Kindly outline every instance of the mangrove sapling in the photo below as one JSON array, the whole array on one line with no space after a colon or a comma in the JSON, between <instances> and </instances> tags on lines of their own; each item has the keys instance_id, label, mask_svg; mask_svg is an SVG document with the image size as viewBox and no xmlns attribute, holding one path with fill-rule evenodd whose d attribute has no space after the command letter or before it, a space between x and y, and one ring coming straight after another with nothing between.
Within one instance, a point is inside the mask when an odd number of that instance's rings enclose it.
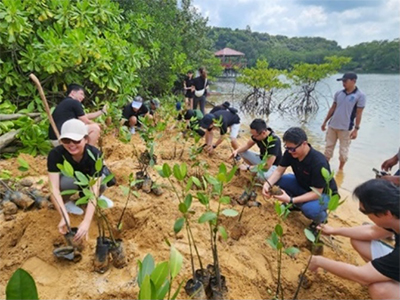
<instances>
[{"instance_id":1,"label":"mangrove sapling","mask_svg":"<svg viewBox=\"0 0 400 300\"><path fill-rule=\"evenodd\" d=\"M195 177L189 177L187 173L187 166L184 162L181 165L175 164L171 170L170 166L165 162L162 167L158 166L156 169L161 177L167 179L179 202L178 208L182 215L183 216L177 219L174 224L174 230L175 234L179 233L185 224L186 233L189 245L191 266L192 270L192 279L187 282L185 289L191 297L197 297L197 295L205 294L203 282L199 283L204 277L203 270L204 270L200 255L191 229L190 221L191 217L195 212L191 210L192 200L192 196L189 192L194 184L199 187L202 186L200 181ZM197 277L194 262L193 247L200 265L200 279ZM172 174L177 180L177 185L172 182L171 178ZM193 286L198 287L193 291Z\"/></svg>"},{"instance_id":2,"label":"mangrove sapling","mask_svg":"<svg viewBox=\"0 0 400 300\"><path fill-rule=\"evenodd\" d=\"M95 162L95 174L91 176L86 175L79 171L75 171L70 163L66 160L64 160L63 164L58 164L57 166L64 175L75 179L75 184L80 187L83 196L76 201L76 205L89 204L94 205L98 228L99 235L97 239L95 266L96 272L104 273L108 268L109 260L108 262L109 251L113 255L113 265L119 268L125 266L125 257L123 254L122 241L114 239L114 237L112 228L108 219L103 212L103 209L108 207L107 202L103 199L99 198L100 186L103 185L105 186L109 181L113 179L114 175L110 174L102 179L103 161L102 157L95 158L92 152L88 150L88 154ZM71 194L77 192L76 190L67 190L60 193L63 195ZM108 232L108 236L106 236L106 229Z\"/></svg>"},{"instance_id":3,"label":"mangrove sapling","mask_svg":"<svg viewBox=\"0 0 400 300\"><path fill-rule=\"evenodd\" d=\"M323 192L325 194L328 196L329 200L327 208L327 217L324 223L326 223L331 213L336 210L339 206L343 204L346 199L340 201L340 197L339 194L333 194L333 193L329 185L330 181L334 178L334 172L329 172L325 167L321 168L321 173L325 181L326 186ZM307 227L304 232L307 238L311 243L311 254L317 255L317 248L321 254L323 245L320 241L322 231L322 227L321 229L316 228L316 233L309 229ZM300 289L305 279L305 275L309 267L311 261L312 255L311 255L305 268L299 277L299 282L293 299L297 299ZM320 199L320 205L323 206L322 195L316 189L312 188L313 191L319 195Z\"/></svg>"},{"instance_id":4,"label":"mangrove sapling","mask_svg":"<svg viewBox=\"0 0 400 300\"><path fill-rule=\"evenodd\" d=\"M225 285L225 279L221 274L218 255L217 238L218 234L225 240L227 240L228 236L226 229L221 225L221 214L230 217L234 217L238 215L237 211L233 209L222 209L221 204L230 204L230 196L223 196L224 189L224 185L231 181L236 171L236 167L233 168L228 172L225 164L222 163L219 168L219 172L215 177L208 174L205 175L206 181L210 186L206 192L198 192L197 197L200 203L204 205L206 212L202 214L198 220L199 223L208 223L210 235L210 244L213 257L213 275L210 280L210 284L214 299L221 299L227 291L227 287ZM218 206L216 211L213 211L210 204L210 199L215 196L218 200Z\"/></svg>"},{"instance_id":5,"label":"mangrove sapling","mask_svg":"<svg viewBox=\"0 0 400 300\"><path fill-rule=\"evenodd\" d=\"M285 205L279 203L281 202L277 201L275 203L275 211L278 216L278 222L275 226L270 238L269 237L266 241L271 247L277 251L277 286L274 299L284 299L284 291L281 282L282 258L282 254L284 253L290 256L292 256L298 253L299 249L292 247L285 248L283 227L282 226L283 221L286 219L290 212L290 205Z\"/></svg>"},{"instance_id":6,"label":"mangrove sapling","mask_svg":"<svg viewBox=\"0 0 400 300\"><path fill-rule=\"evenodd\" d=\"M155 265L154 259L151 254L147 254L143 260L144 261L138 261L139 270L137 279L140 290L139 291L138 299L152 299L159 300L164 299L166 295L168 300L172 300L176 299L183 284L183 280L179 285L176 291L175 291L171 297L171 290L174 279L176 278L181 269L183 262L183 257L175 247L171 245L170 255L169 260Z\"/></svg>"},{"instance_id":7,"label":"mangrove sapling","mask_svg":"<svg viewBox=\"0 0 400 300\"><path fill-rule=\"evenodd\" d=\"M120 231L122 230L123 222L122 222L128 203L130 199L131 194L133 194L137 199L139 196L139 195L137 191L132 191L131 188L135 186L137 184L136 180L133 179L133 173L130 173L128 177L128 186L120 186L120 187L123 192L124 196L128 197L127 198L126 202L117 224L116 228Z\"/></svg>"}]
</instances>

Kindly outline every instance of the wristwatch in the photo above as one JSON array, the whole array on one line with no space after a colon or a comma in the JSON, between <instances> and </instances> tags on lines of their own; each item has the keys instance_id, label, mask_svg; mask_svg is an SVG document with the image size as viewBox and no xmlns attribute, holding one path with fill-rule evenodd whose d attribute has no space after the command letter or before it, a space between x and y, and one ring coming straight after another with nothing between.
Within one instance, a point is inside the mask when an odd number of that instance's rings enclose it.
<instances>
[{"instance_id":1,"label":"wristwatch","mask_svg":"<svg viewBox=\"0 0 400 300\"><path fill-rule=\"evenodd\" d=\"M359 128L361 127L356 125L355 128L357 130L361 129Z\"/></svg>"},{"instance_id":2,"label":"wristwatch","mask_svg":"<svg viewBox=\"0 0 400 300\"><path fill-rule=\"evenodd\" d=\"M292 204L293 204L293 197L290 197L290 199L289 203Z\"/></svg>"}]
</instances>

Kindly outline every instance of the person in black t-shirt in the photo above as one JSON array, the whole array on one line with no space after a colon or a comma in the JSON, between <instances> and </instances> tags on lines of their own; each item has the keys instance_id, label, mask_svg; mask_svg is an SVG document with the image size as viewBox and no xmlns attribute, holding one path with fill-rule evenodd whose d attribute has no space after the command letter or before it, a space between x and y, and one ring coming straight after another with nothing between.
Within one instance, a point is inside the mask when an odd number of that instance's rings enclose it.
<instances>
[{"instance_id":1,"label":"person in black t-shirt","mask_svg":"<svg viewBox=\"0 0 400 300\"><path fill-rule=\"evenodd\" d=\"M48 155L47 163L50 191L51 189L51 199L55 207L61 216L61 220L58 225L59 232L62 234L67 234L67 226L66 222L70 223L68 212L75 214L83 214L83 210L78 207L70 201L64 203L61 192L65 190L81 190L75 183L76 179L63 175L57 166L59 164L63 164L66 159L72 166L74 171L78 171L89 176L94 176L99 175L96 183L93 187L94 194L98 197L101 193L100 188L105 189L105 186L101 186L101 177L102 171L96 173L95 163L97 162L90 157L89 150L97 160L101 155L100 151L93 146L87 144L88 138L88 127L81 121L76 119L72 119L65 122L62 127L60 139L61 145L52 149ZM89 200L85 215L83 220L78 227L78 231L73 239L80 240L87 236L90 225L95 211L96 203L96 198ZM111 206L110 200L106 198L106 202Z\"/></svg>"},{"instance_id":2,"label":"person in black t-shirt","mask_svg":"<svg viewBox=\"0 0 400 300\"><path fill-rule=\"evenodd\" d=\"M264 169L266 170L263 174L262 181L268 179L276 168L277 168L282 157L281 142L280 138L276 135L272 129L268 127L265 121L261 119L254 119L250 125L251 140L250 140L244 145L233 151L231 157L236 157L239 153L248 165L244 164L240 166L240 170L250 170L254 166L259 164L263 160L265 155L267 155ZM248 150L256 144L259 148L261 153L256 153Z\"/></svg>"},{"instance_id":3,"label":"person in black t-shirt","mask_svg":"<svg viewBox=\"0 0 400 300\"><path fill-rule=\"evenodd\" d=\"M197 109L198 105L200 106L200 110L203 114L204 116L205 112L206 97L208 85L207 73L205 69L206 68L199 68L199 73L200 75L193 80L192 85L192 91L194 92L193 107L192 109Z\"/></svg>"},{"instance_id":4,"label":"person in black t-shirt","mask_svg":"<svg viewBox=\"0 0 400 300\"><path fill-rule=\"evenodd\" d=\"M58 104L53 113L52 116L58 130L60 132L62 126L67 120L72 119L78 119L82 121L88 125L88 143L91 145L96 145L100 134L100 126L96 123L90 120L97 118L101 115L106 113L107 107L105 106L100 110L92 113L86 114L85 113L82 106L82 102L85 97L85 92L83 87L77 84L69 84L67 91L67 97ZM50 141L54 147L59 145L59 143L52 127L49 124L49 130L48 132Z\"/></svg>"},{"instance_id":5,"label":"person in black t-shirt","mask_svg":"<svg viewBox=\"0 0 400 300\"><path fill-rule=\"evenodd\" d=\"M359 199L359 211L367 215L374 224L360 226L348 228L334 228L325 224L320 226L323 234L330 235L337 235L347 237L351 239L351 243L354 248L367 263L361 266L356 266L348 263L335 261L321 256L312 256L309 268L312 271L316 271L321 268L340 277L360 283L368 286L369 294L372 299L400 299L400 244L399 240L400 226L400 209L399 205L400 191L397 186L390 182L382 179L372 179L360 185L355 189L353 194ZM394 248L380 241L380 239L391 237L394 232L395 238L395 244Z\"/></svg>"},{"instance_id":6,"label":"person in black t-shirt","mask_svg":"<svg viewBox=\"0 0 400 300\"><path fill-rule=\"evenodd\" d=\"M141 125L139 119L139 117L144 117L148 115L149 115L149 111L147 107L143 104L143 100L141 96L136 96L131 103L127 104L123 109L122 115L125 120L126 120L124 124L125 126L129 126L130 128L130 132L135 135L135 126L136 126L140 127Z\"/></svg>"},{"instance_id":7,"label":"person in black t-shirt","mask_svg":"<svg viewBox=\"0 0 400 300\"><path fill-rule=\"evenodd\" d=\"M324 178L321 173L321 169L324 168L330 172L330 167L328 162L323 154L311 147L307 140L307 136L303 129L296 127L292 127L285 132L283 138L286 150L277 169L273 173L263 187L263 194L269 197L269 191L270 185L277 184L283 191L283 195L274 195L275 198L284 203L291 204L296 208L300 209L305 216L314 222L310 225L314 227L318 224L323 223L326 219L327 215L326 211L329 200L326 190L326 183ZM331 179L329 186L333 194L337 194L338 192L335 180ZM283 175L290 165L295 174L287 174Z\"/></svg>"},{"instance_id":8,"label":"person in black t-shirt","mask_svg":"<svg viewBox=\"0 0 400 300\"><path fill-rule=\"evenodd\" d=\"M214 113L217 111L222 110L228 110L230 106L230 103L227 101L226 101L220 105L218 105L212 108L209 113L213 114Z\"/></svg>"},{"instance_id":9,"label":"person in black t-shirt","mask_svg":"<svg viewBox=\"0 0 400 300\"><path fill-rule=\"evenodd\" d=\"M190 69L187 73L187 75L184 80L183 84L185 95L185 101L186 109L193 109L193 103L194 91L192 90L193 80L193 71L191 70Z\"/></svg>"},{"instance_id":10,"label":"person in black t-shirt","mask_svg":"<svg viewBox=\"0 0 400 300\"><path fill-rule=\"evenodd\" d=\"M205 130L205 141L207 145L204 149L210 154L218 145L222 143L224 136L228 131L228 128L230 128L230 138L232 147L236 150L239 146L237 140L238 133L240 128L240 117L235 113L238 112L234 109L232 107L230 111L226 110L222 110L218 111L213 114L206 114L200 122L200 127ZM220 123L220 137L214 145L213 143L213 130L217 128L216 124Z\"/></svg>"}]
</instances>

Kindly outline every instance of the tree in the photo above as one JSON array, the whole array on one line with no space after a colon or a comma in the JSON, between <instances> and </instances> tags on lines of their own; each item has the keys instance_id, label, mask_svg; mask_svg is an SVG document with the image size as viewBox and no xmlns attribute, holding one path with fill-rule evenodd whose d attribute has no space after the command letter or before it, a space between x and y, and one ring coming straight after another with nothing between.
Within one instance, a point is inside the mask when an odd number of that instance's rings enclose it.
<instances>
[{"instance_id":1,"label":"tree","mask_svg":"<svg viewBox=\"0 0 400 300\"><path fill-rule=\"evenodd\" d=\"M257 60L256 67L252 68L247 68L242 71L242 76L238 77L237 81L249 86L253 88L253 91L244 100L241 105L241 107L248 111L269 115L271 111L272 95L277 89L288 88L289 85L281 81L280 76L286 73L286 72L275 69L269 68L269 63L265 60Z\"/></svg>"},{"instance_id":2,"label":"tree","mask_svg":"<svg viewBox=\"0 0 400 300\"><path fill-rule=\"evenodd\" d=\"M305 63L295 64L292 70L288 75L288 76L300 89L279 104L278 108L284 111L294 111L301 115L306 115L317 111L319 106L316 96L314 94L316 85L323 79L338 72L342 66L350 62L352 58L332 56L333 57L325 57L326 62L321 64L311 64Z\"/></svg>"}]
</instances>

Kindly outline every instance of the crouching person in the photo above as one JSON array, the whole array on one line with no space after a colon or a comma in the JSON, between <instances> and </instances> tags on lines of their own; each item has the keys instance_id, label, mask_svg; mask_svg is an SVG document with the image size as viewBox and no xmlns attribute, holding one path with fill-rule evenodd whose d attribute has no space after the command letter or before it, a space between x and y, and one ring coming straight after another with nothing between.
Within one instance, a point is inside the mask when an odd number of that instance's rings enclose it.
<instances>
[{"instance_id":1,"label":"crouching person","mask_svg":"<svg viewBox=\"0 0 400 300\"><path fill-rule=\"evenodd\" d=\"M74 171L78 171L88 176L100 175L97 180L92 190L96 197L89 200L83 220L79 225L74 240L78 241L88 237L88 233L95 210L96 204L96 198L105 190L105 186L101 186L101 176L102 172L96 172L95 162L89 153L89 151L93 154L96 159L101 157L101 152L93 146L88 144L88 128L83 122L77 119L72 119L65 122L61 128L60 145L52 149L48 156L47 163L49 182L51 193L51 199L53 203L60 215L61 219L58 225L58 229L61 234L67 234L67 224L70 225L69 213L83 215L83 210L77 206L72 201L68 201L70 196L62 196L61 192L65 190L78 190L82 189L74 183L78 179L64 176L56 165L63 164L65 159L70 163ZM109 207L113 206L111 200L103 197Z\"/></svg>"},{"instance_id":2,"label":"crouching person","mask_svg":"<svg viewBox=\"0 0 400 300\"><path fill-rule=\"evenodd\" d=\"M399 218L400 214L399 202L400 196L400 191L397 186L390 182L382 179L373 179L362 184L355 189L354 194L359 200L359 208L360 212L368 216L374 224L347 228L336 228L326 225L321 225L322 233L329 235L337 235L350 238L352 246L367 263L362 266L356 266L348 263L336 261L320 256L312 256L309 268L312 271L316 271L320 268L343 278L357 282L368 287L369 292L371 299L400 299L400 260L399 242L400 222ZM386 238L395 234L395 244L394 248L381 242L380 239Z\"/></svg>"},{"instance_id":3,"label":"crouching person","mask_svg":"<svg viewBox=\"0 0 400 300\"><path fill-rule=\"evenodd\" d=\"M250 125L251 140L250 140L244 145L233 151L231 156L240 159L240 155L247 164L240 165L240 169L244 171L249 170L253 167L261 163L265 156L266 158L264 169L267 170L262 175L260 180L264 181L270 177L276 168L277 168L282 157L281 142L280 138L276 135L272 129L268 127L265 121L261 119L254 119ZM256 144L261 152L259 153L248 150Z\"/></svg>"},{"instance_id":4,"label":"crouching person","mask_svg":"<svg viewBox=\"0 0 400 300\"><path fill-rule=\"evenodd\" d=\"M293 207L301 210L305 217L314 221L310 225L312 231L315 227L326 220L327 216L326 212L329 199L328 195L324 193L326 186L325 180L321 173L321 169L324 168L330 172L330 167L328 162L323 154L313 148L307 141L307 136L303 129L296 127L292 127L285 132L283 138L286 150L278 167L264 185L262 193L266 196L270 196L269 187L276 184L282 189L283 195L274 195L275 198L284 203L288 204L292 204ZM331 179L329 186L333 195L338 193L337 186L335 180ZM286 170L290 165L294 174L284 174Z\"/></svg>"},{"instance_id":5,"label":"crouching person","mask_svg":"<svg viewBox=\"0 0 400 300\"><path fill-rule=\"evenodd\" d=\"M140 120L139 122L139 117L143 117L151 115L149 113L149 112L148 108L143 104L143 100L141 96L136 96L131 103L128 104L123 108L122 115L125 120L124 125L129 127L131 134L135 134L136 130L135 127L140 127L141 125Z\"/></svg>"}]
</instances>

